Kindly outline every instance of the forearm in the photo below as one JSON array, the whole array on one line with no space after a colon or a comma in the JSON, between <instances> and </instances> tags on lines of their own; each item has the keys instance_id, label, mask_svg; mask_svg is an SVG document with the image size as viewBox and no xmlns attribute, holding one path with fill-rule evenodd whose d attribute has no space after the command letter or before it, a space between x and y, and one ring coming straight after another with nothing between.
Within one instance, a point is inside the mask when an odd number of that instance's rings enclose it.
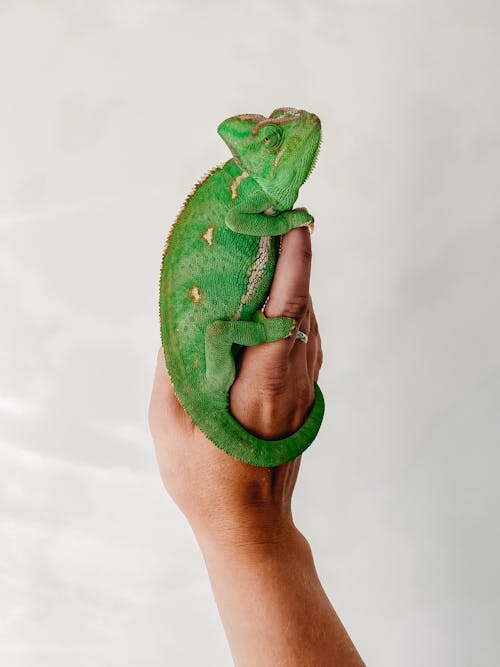
<instances>
[{"instance_id":1,"label":"forearm","mask_svg":"<svg viewBox=\"0 0 500 667\"><path fill-rule=\"evenodd\" d=\"M328 599L319 581L308 542L296 528L292 527L285 537L270 543L256 543L228 544L226 540L199 539L213 590L235 663L239 667L278 667L283 664L289 667L360 667L363 663Z\"/></svg>"}]
</instances>

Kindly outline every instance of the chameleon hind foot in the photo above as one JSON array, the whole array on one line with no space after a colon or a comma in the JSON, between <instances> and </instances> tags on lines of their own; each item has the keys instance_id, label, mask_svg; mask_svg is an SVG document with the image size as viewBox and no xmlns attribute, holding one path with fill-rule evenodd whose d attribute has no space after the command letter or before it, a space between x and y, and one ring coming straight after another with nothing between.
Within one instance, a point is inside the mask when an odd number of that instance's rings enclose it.
<instances>
[{"instance_id":1,"label":"chameleon hind foot","mask_svg":"<svg viewBox=\"0 0 500 667\"><path fill-rule=\"evenodd\" d=\"M285 338L291 334L296 324L294 319L286 317L278 317L266 318L261 311L257 311L253 321L232 321L218 320L208 325L205 336L206 381L211 390L227 392L234 380L236 371L234 359L231 349L233 344L252 346Z\"/></svg>"}]
</instances>

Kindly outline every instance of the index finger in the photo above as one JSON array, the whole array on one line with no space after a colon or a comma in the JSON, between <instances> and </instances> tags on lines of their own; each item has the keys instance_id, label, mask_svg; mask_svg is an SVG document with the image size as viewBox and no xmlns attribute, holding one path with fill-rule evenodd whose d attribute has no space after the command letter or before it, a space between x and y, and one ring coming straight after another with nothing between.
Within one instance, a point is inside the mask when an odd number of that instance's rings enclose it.
<instances>
[{"instance_id":1,"label":"index finger","mask_svg":"<svg viewBox=\"0 0 500 667\"><path fill-rule=\"evenodd\" d=\"M308 304L312 254L310 233L308 229L301 227L292 230L283 236L280 255L277 264L268 300L265 306L265 317L276 317L280 316L291 317L300 323L306 312Z\"/></svg>"}]
</instances>

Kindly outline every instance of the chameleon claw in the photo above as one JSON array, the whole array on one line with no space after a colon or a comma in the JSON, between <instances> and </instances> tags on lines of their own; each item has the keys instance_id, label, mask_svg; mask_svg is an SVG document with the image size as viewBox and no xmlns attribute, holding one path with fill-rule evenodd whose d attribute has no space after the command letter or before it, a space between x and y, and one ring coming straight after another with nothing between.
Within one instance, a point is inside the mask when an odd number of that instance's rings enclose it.
<instances>
[{"instance_id":1,"label":"chameleon claw","mask_svg":"<svg viewBox=\"0 0 500 667\"><path fill-rule=\"evenodd\" d=\"M304 223L306 224L300 226L305 227L306 227L310 233L310 235L312 235L314 231L314 221L310 221L312 222Z\"/></svg>"}]
</instances>

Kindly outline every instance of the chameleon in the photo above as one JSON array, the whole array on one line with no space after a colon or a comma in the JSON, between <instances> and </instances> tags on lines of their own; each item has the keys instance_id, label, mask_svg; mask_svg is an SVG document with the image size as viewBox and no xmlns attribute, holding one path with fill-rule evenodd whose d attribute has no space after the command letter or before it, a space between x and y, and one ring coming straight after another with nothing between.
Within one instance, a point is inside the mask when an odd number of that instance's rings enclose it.
<instances>
[{"instance_id":1,"label":"chameleon","mask_svg":"<svg viewBox=\"0 0 500 667\"><path fill-rule=\"evenodd\" d=\"M324 414L324 399L318 384L314 383L315 400L302 426L288 437L275 440L263 439L245 429L230 413L229 390L235 378L237 361L245 347L278 340L295 334L297 322L289 317L266 317L263 312L280 252L281 235L296 227L307 226L312 230L315 218L304 208L293 209L299 189L308 177L316 161L321 141L321 122L316 114L288 107L274 109L268 118L259 114L240 114L225 119L216 130L231 152L231 158L207 172L196 184L184 202L168 234L162 255L159 298L161 338L167 369L177 398L192 420L211 442L236 459L255 466L276 466L296 458L310 445L318 433Z\"/></svg>"}]
</instances>

